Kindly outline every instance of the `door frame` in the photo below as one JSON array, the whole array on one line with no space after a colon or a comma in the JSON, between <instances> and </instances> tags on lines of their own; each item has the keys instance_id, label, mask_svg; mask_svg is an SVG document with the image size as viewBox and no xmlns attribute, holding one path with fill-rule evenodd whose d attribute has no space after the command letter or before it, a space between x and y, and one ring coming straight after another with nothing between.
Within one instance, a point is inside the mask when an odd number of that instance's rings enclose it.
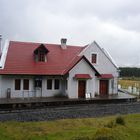
<instances>
[{"instance_id":1,"label":"door frame","mask_svg":"<svg viewBox=\"0 0 140 140\"><path fill-rule=\"evenodd\" d=\"M99 86L99 95L102 96L108 96L109 94L109 79L100 79ZM106 87L106 88L105 91L106 89L105 93L102 93L101 88L101 83L102 81L107 83L104 83ZM102 82L102 84L103 84L103 83Z\"/></svg>"},{"instance_id":2,"label":"door frame","mask_svg":"<svg viewBox=\"0 0 140 140\"><path fill-rule=\"evenodd\" d=\"M86 93L87 81L84 79L85 80L81 79L79 80L78 81L78 98L85 98L86 97ZM80 95L80 88L79 90L80 86L80 83L81 81L84 82L84 93L83 94L85 95L81 96Z\"/></svg>"}]
</instances>

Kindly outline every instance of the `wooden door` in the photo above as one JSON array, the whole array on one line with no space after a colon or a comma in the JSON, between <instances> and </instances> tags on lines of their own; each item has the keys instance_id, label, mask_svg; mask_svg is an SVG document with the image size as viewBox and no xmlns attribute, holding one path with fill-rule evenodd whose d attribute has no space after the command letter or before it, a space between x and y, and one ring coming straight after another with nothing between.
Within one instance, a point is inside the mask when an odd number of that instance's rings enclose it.
<instances>
[{"instance_id":1,"label":"wooden door","mask_svg":"<svg viewBox=\"0 0 140 140\"><path fill-rule=\"evenodd\" d=\"M108 94L108 80L100 80L100 95L103 96L109 95Z\"/></svg>"},{"instance_id":2,"label":"wooden door","mask_svg":"<svg viewBox=\"0 0 140 140\"><path fill-rule=\"evenodd\" d=\"M81 98L85 98L86 85L86 81L84 80L79 80L78 83L78 97Z\"/></svg>"}]
</instances>

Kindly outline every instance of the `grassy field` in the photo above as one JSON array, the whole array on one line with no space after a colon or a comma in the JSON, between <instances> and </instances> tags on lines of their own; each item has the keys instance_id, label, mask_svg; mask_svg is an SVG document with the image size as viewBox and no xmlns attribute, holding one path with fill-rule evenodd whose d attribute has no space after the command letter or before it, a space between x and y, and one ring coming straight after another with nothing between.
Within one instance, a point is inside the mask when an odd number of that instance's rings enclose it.
<instances>
[{"instance_id":1,"label":"grassy field","mask_svg":"<svg viewBox=\"0 0 140 140\"><path fill-rule=\"evenodd\" d=\"M130 80L126 80L122 79L118 81L120 82L118 83L122 86L121 87L125 89L129 87L129 86L133 87L131 86L139 88L140 86L140 81Z\"/></svg>"},{"instance_id":2,"label":"grassy field","mask_svg":"<svg viewBox=\"0 0 140 140\"><path fill-rule=\"evenodd\" d=\"M140 114L134 114L132 115L128 115L122 116L122 120L125 122L124 124L116 122L116 116L100 118L96 118L78 119L68 119L55 121L41 122L0 122L0 140L139 140L140 138Z\"/></svg>"},{"instance_id":3,"label":"grassy field","mask_svg":"<svg viewBox=\"0 0 140 140\"><path fill-rule=\"evenodd\" d=\"M125 77L121 78L118 82L118 84L120 84L122 88L126 89L130 86L133 87L131 86L135 87L140 88L140 78L132 77Z\"/></svg>"}]
</instances>

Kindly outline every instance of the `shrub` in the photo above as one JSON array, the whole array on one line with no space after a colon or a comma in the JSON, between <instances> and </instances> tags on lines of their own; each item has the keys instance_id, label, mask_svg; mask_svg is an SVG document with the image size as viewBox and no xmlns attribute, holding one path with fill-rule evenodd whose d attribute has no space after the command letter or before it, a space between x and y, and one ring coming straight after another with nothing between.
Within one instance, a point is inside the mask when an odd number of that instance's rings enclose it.
<instances>
[{"instance_id":1,"label":"shrub","mask_svg":"<svg viewBox=\"0 0 140 140\"><path fill-rule=\"evenodd\" d=\"M125 121L123 117L122 116L118 116L116 119L116 124L123 125L125 125Z\"/></svg>"}]
</instances>

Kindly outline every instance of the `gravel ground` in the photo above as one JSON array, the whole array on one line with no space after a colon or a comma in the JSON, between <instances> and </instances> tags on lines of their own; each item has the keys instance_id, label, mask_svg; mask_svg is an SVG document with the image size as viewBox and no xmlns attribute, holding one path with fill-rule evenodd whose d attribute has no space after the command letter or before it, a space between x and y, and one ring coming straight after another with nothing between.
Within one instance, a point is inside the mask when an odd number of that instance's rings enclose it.
<instances>
[{"instance_id":1,"label":"gravel ground","mask_svg":"<svg viewBox=\"0 0 140 140\"><path fill-rule=\"evenodd\" d=\"M111 104L93 104L75 105L70 105L58 107L49 107L38 109L19 110L5 111L0 111L0 121L8 121L12 120L19 121L42 121L53 120L69 118L82 118L103 116L119 114L125 114L136 113L140 113L140 102L132 102L134 103L129 103Z\"/></svg>"}]
</instances>

